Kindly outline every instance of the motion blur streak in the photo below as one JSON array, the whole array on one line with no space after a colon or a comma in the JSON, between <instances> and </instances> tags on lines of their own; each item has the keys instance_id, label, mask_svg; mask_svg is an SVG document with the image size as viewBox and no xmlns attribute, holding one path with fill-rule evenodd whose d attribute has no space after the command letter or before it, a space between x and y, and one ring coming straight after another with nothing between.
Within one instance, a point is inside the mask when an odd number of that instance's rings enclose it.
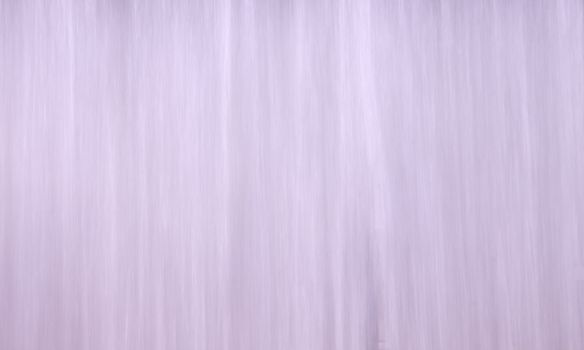
<instances>
[{"instance_id":1,"label":"motion blur streak","mask_svg":"<svg viewBox=\"0 0 584 350\"><path fill-rule=\"evenodd\" d=\"M575 0L0 0L0 350L204 349L344 349L543 350L584 349L584 1Z\"/></svg>"}]
</instances>

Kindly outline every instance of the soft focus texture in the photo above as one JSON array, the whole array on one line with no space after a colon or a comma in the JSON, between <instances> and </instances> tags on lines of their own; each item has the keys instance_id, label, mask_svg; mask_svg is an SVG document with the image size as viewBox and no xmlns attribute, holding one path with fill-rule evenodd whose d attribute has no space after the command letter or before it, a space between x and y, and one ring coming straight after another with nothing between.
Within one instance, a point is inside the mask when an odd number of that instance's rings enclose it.
<instances>
[{"instance_id":1,"label":"soft focus texture","mask_svg":"<svg viewBox=\"0 0 584 350\"><path fill-rule=\"evenodd\" d=\"M300 0L0 0L0 350L172 349L350 349L539 350L584 349L584 3L580 0L381 0L340 1Z\"/></svg>"}]
</instances>

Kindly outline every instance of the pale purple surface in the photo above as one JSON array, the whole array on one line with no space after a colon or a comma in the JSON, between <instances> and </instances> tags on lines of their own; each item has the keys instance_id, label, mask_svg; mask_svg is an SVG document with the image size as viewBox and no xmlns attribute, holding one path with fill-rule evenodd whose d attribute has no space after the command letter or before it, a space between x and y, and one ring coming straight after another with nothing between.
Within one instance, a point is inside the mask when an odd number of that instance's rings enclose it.
<instances>
[{"instance_id":1,"label":"pale purple surface","mask_svg":"<svg viewBox=\"0 0 584 350\"><path fill-rule=\"evenodd\" d=\"M0 349L261 349L534 349L584 349L584 3L579 0L246 1L96 0L0 0Z\"/></svg>"}]
</instances>

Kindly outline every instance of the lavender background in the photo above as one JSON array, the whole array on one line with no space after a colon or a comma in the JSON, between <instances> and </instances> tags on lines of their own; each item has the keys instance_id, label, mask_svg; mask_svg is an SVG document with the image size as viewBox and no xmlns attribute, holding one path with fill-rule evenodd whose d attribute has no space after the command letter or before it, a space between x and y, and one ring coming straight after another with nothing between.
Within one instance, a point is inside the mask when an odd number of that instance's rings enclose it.
<instances>
[{"instance_id":1,"label":"lavender background","mask_svg":"<svg viewBox=\"0 0 584 350\"><path fill-rule=\"evenodd\" d=\"M0 0L0 349L576 349L584 349L584 3L579 0L366 0L360 1Z\"/></svg>"}]
</instances>

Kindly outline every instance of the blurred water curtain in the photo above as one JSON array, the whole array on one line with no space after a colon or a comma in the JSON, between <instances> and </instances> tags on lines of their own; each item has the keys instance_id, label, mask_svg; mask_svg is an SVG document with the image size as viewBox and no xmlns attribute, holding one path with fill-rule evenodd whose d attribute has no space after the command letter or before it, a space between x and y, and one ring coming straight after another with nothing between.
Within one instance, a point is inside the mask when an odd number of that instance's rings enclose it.
<instances>
[{"instance_id":1,"label":"blurred water curtain","mask_svg":"<svg viewBox=\"0 0 584 350\"><path fill-rule=\"evenodd\" d=\"M584 2L577 0L364 0L360 1L300 0L203 1L193 0L0 0L0 349L251 349L460 349L584 349Z\"/></svg>"}]
</instances>

